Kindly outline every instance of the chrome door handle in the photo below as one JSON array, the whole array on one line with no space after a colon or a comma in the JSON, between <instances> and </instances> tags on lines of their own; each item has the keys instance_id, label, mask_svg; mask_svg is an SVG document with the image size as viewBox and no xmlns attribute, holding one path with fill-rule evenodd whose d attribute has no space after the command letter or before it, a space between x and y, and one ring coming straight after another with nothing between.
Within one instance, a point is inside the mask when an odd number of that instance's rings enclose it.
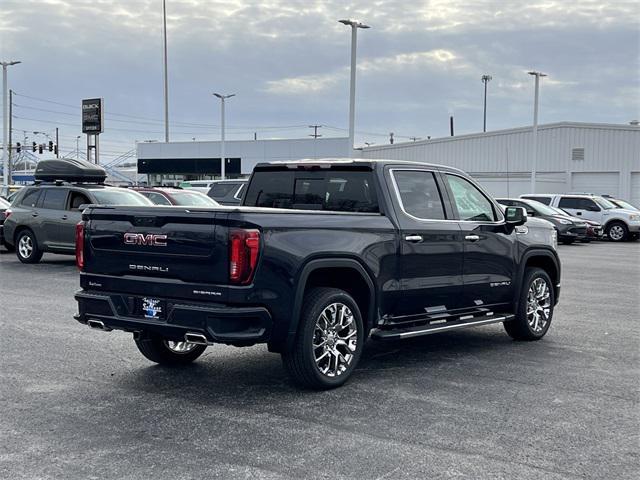
<instances>
[{"instance_id":1,"label":"chrome door handle","mask_svg":"<svg viewBox=\"0 0 640 480\"><path fill-rule=\"evenodd\" d=\"M63 220L67 220L68 218L68 216L66 215L64 215L60 218Z\"/></svg>"},{"instance_id":2,"label":"chrome door handle","mask_svg":"<svg viewBox=\"0 0 640 480\"><path fill-rule=\"evenodd\" d=\"M476 241L480 240L480 237L477 235L466 235L465 238L465 240L472 242L476 242Z\"/></svg>"},{"instance_id":3,"label":"chrome door handle","mask_svg":"<svg viewBox=\"0 0 640 480\"><path fill-rule=\"evenodd\" d=\"M418 243L423 241L423 237L420 235L408 235L404 237L406 241L414 243Z\"/></svg>"},{"instance_id":4,"label":"chrome door handle","mask_svg":"<svg viewBox=\"0 0 640 480\"><path fill-rule=\"evenodd\" d=\"M39 215L38 212L32 212L32 217L37 217Z\"/></svg>"}]
</instances>

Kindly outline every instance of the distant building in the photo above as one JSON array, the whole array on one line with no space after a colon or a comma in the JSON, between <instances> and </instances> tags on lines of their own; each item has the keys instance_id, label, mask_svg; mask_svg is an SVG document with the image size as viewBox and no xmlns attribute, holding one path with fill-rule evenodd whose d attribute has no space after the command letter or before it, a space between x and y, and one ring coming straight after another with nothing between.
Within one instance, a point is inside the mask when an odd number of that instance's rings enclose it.
<instances>
[{"instance_id":1,"label":"distant building","mask_svg":"<svg viewBox=\"0 0 640 480\"><path fill-rule=\"evenodd\" d=\"M148 174L151 183L178 183L183 180L206 179L220 177L220 141L188 141L186 142L146 142L137 144L138 174ZM295 160L304 158L349 157L349 138L310 138L308 139L293 139L225 141L226 173L227 177L235 177L249 175L257 163L274 161Z\"/></svg>"},{"instance_id":2,"label":"distant building","mask_svg":"<svg viewBox=\"0 0 640 480\"><path fill-rule=\"evenodd\" d=\"M632 125L620 125L563 122L538 126L538 144L536 186L536 193L589 192L619 196L640 205L640 127ZM514 196L530 192L532 126L490 132L387 145L378 145L364 148L361 153L362 158L399 159L413 161L443 164L460 168L473 176L495 195Z\"/></svg>"}]
</instances>

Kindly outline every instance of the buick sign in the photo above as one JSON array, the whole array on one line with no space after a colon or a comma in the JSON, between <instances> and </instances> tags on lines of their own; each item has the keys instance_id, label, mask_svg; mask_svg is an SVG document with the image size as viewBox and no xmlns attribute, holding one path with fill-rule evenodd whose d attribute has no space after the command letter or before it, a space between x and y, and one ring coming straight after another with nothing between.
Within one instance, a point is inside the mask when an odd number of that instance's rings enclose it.
<instances>
[{"instance_id":1,"label":"buick sign","mask_svg":"<svg viewBox=\"0 0 640 480\"><path fill-rule=\"evenodd\" d=\"M103 98L95 98L93 99L82 99L82 132L88 134L99 134L103 132Z\"/></svg>"}]
</instances>

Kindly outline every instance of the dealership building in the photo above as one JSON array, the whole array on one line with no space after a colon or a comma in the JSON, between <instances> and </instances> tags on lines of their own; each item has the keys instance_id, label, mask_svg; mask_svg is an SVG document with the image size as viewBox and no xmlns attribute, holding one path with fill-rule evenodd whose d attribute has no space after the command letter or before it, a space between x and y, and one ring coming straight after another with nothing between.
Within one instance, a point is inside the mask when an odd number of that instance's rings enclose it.
<instances>
[{"instance_id":1,"label":"dealership building","mask_svg":"<svg viewBox=\"0 0 640 480\"><path fill-rule=\"evenodd\" d=\"M539 125L538 134L536 173L536 193L589 192L619 196L640 205L640 128L636 125L621 125L568 122ZM370 159L394 159L442 164L460 168L473 176L493 194L501 196L516 196L530 192L532 156L532 126L512 129L386 145L376 145L356 150L353 156ZM183 178L206 178L220 175L220 142L200 142L140 143L137 148L139 173L148 174L153 183L177 181ZM349 155L348 138L227 141L225 145L227 161L226 171L231 176L248 175L257 163L308 158L345 157Z\"/></svg>"}]
</instances>

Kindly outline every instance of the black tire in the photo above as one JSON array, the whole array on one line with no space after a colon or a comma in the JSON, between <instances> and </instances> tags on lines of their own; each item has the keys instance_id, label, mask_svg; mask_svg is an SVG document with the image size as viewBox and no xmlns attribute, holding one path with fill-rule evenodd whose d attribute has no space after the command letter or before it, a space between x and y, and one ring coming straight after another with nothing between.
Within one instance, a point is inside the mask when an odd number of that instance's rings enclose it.
<instances>
[{"instance_id":1,"label":"black tire","mask_svg":"<svg viewBox=\"0 0 640 480\"><path fill-rule=\"evenodd\" d=\"M518 310L514 319L504 323L504 327L508 335L515 340L527 341L540 340L547 333L553 318L555 302L555 294L552 281L547 272L539 268L530 268L526 269L523 280L522 289L518 304ZM539 279L545 283L549 293L548 302L548 313L545 324L540 326L532 316L533 325L531 325L527 314L527 310L529 305L529 293L532 285Z\"/></svg>"},{"instance_id":2,"label":"black tire","mask_svg":"<svg viewBox=\"0 0 640 480\"><path fill-rule=\"evenodd\" d=\"M607 236L611 241L617 242L626 241L629 237L629 233L627 225L623 222L619 221L613 221L607 224L605 232Z\"/></svg>"},{"instance_id":3,"label":"black tire","mask_svg":"<svg viewBox=\"0 0 640 480\"><path fill-rule=\"evenodd\" d=\"M206 349L206 345L194 345L188 352L178 353L170 349L165 341L161 336L151 334L141 335L134 340L140 352L148 359L153 362L166 366L183 366L191 363L197 359Z\"/></svg>"},{"instance_id":4,"label":"black tire","mask_svg":"<svg viewBox=\"0 0 640 480\"><path fill-rule=\"evenodd\" d=\"M355 369L361 355L365 338L363 320L357 304L353 298L345 291L333 288L314 288L305 294L303 305L295 341L292 350L282 353L282 358L285 369L296 384L306 388L321 390L336 388L344 384ZM333 322L333 326L325 322L326 330L331 330L332 339L323 339L323 333L319 326L321 316L325 310L329 309L335 305L341 305L350 310L352 321L348 323L340 330ZM322 358L323 352L331 359L336 359L336 366L334 370L339 373L332 375L330 364L326 374L321 371L321 366L316 363L316 353ZM334 341L341 340L340 333L345 337L349 335L356 338L354 350L344 345L337 346ZM331 342L332 352L338 352L348 365L341 364L339 369L337 365L339 356L325 351L331 348L327 342ZM324 346L313 348L314 341L324 342ZM349 318L348 311L340 307L336 307L345 313L345 318ZM337 310L334 316L334 322L338 315ZM357 331L353 334L353 327ZM319 330L315 329L318 323Z\"/></svg>"},{"instance_id":5,"label":"black tire","mask_svg":"<svg viewBox=\"0 0 640 480\"><path fill-rule=\"evenodd\" d=\"M30 264L38 263L41 259L43 255L43 251L39 247L34 233L28 229L20 230L16 236L14 245L17 258L23 263ZM21 249L22 242L29 246L30 250Z\"/></svg>"}]
</instances>

